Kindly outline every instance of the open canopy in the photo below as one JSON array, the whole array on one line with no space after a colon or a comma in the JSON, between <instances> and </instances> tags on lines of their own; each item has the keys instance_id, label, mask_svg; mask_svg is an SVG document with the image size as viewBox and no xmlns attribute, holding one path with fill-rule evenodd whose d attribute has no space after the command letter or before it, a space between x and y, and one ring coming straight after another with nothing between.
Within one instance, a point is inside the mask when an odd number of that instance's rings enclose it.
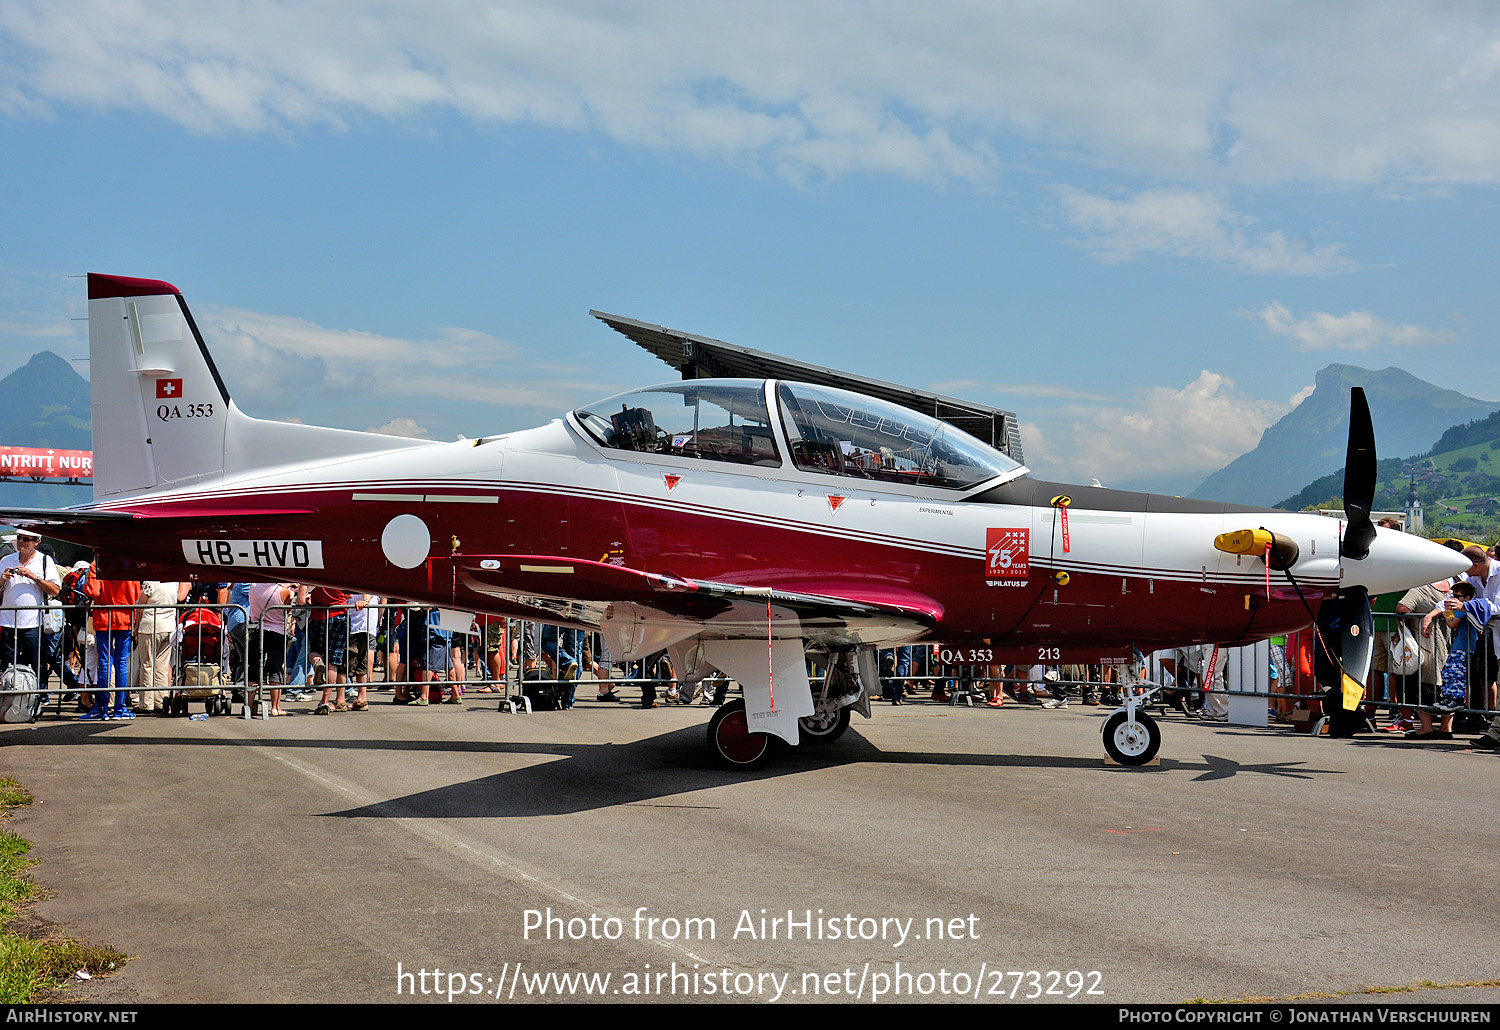
<instances>
[{"instance_id":1,"label":"open canopy","mask_svg":"<svg viewBox=\"0 0 1500 1030\"><path fill-rule=\"evenodd\" d=\"M1025 468L997 450L939 420L880 399L830 387L771 380L702 379L651 387L614 396L574 411L575 418L598 443L609 448L779 468L789 461L800 470L868 480L959 491L1025 474Z\"/></svg>"}]
</instances>

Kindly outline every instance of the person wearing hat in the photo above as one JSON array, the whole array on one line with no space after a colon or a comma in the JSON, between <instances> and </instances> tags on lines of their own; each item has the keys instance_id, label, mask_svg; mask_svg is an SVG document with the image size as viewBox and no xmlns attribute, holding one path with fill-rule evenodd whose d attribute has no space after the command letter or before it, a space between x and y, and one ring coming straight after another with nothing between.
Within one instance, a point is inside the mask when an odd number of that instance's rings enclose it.
<instances>
[{"instance_id":1,"label":"person wearing hat","mask_svg":"<svg viewBox=\"0 0 1500 1030\"><path fill-rule=\"evenodd\" d=\"M40 535L31 530L21 529L16 532L16 551L0 559L0 671L18 664L36 669L38 664L42 613L47 600L58 593L62 583L55 562L39 549Z\"/></svg>"}]
</instances>

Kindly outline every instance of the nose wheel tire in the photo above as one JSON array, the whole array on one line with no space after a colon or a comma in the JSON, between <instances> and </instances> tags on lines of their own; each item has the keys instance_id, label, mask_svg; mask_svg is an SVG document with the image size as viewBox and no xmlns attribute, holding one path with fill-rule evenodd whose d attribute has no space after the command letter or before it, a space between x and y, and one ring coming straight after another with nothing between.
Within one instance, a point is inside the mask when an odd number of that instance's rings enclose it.
<instances>
[{"instance_id":1,"label":"nose wheel tire","mask_svg":"<svg viewBox=\"0 0 1500 1030\"><path fill-rule=\"evenodd\" d=\"M768 760L772 746L771 735L751 732L743 700L737 699L718 707L709 721L707 735L710 749L717 763L724 767L745 770L759 769Z\"/></svg>"},{"instance_id":2,"label":"nose wheel tire","mask_svg":"<svg viewBox=\"0 0 1500 1030\"><path fill-rule=\"evenodd\" d=\"M1122 710L1114 713L1106 721L1103 728L1103 741L1106 752L1117 764L1137 766L1147 764L1157 755L1161 741L1161 731L1156 721L1142 711L1137 711L1134 720L1130 720L1128 712Z\"/></svg>"},{"instance_id":3,"label":"nose wheel tire","mask_svg":"<svg viewBox=\"0 0 1500 1030\"><path fill-rule=\"evenodd\" d=\"M846 706L836 710L816 713L798 720L799 734L799 743L803 745L822 745L834 742L848 729L851 718L851 709Z\"/></svg>"}]
</instances>

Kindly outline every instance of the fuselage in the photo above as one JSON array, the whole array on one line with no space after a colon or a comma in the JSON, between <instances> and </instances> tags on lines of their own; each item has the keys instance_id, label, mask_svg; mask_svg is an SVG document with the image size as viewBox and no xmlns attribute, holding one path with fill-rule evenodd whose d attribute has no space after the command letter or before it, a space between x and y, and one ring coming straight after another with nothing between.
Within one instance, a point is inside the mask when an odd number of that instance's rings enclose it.
<instances>
[{"instance_id":1,"label":"fuselage","mask_svg":"<svg viewBox=\"0 0 1500 1030\"><path fill-rule=\"evenodd\" d=\"M151 520L91 527L87 541L104 551L105 575L128 577L182 575L204 580L294 580L498 614L597 625L600 608L473 589L449 559L487 555L552 555L677 576L934 610L940 615L929 630L860 642L887 645L924 639L990 645L999 661L1079 661L1196 642L1236 643L1286 632L1309 623L1320 600L1339 587L1339 521L1320 516L1040 482L1024 473L958 491L823 473L793 463L740 464L681 454L647 453L603 446L572 414L543 427L498 437L280 467L175 490L156 490L96 506ZM1384 545L1363 563L1363 581L1377 591L1424 581L1433 554L1383 530ZM1296 538L1302 549L1292 581L1257 557L1225 554L1212 546L1216 534L1255 526ZM416 517L426 534L417 555L391 532L394 521Z\"/></svg>"}]
</instances>

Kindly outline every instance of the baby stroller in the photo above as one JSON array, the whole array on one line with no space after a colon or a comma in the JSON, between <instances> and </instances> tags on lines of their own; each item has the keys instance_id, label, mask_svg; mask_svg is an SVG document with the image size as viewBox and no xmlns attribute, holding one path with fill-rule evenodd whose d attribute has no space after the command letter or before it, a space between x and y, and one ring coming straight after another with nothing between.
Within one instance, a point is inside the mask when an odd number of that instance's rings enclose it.
<instances>
[{"instance_id":1,"label":"baby stroller","mask_svg":"<svg viewBox=\"0 0 1500 1030\"><path fill-rule=\"evenodd\" d=\"M220 614L212 609L201 607L187 610L179 625L178 663L174 679L178 685L168 698L166 709L169 715L187 715L189 703L194 700L203 700L207 715L230 715L231 701L224 688L224 631Z\"/></svg>"}]
</instances>

